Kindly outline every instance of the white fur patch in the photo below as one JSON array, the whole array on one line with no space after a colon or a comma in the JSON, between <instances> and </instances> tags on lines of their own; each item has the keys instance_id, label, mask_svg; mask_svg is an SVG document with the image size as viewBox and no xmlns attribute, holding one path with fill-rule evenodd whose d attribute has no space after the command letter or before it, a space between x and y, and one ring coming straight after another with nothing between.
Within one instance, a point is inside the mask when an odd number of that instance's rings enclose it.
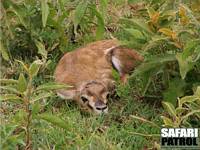
<instances>
[{"instance_id":1,"label":"white fur patch","mask_svg":"<svg viewBox=\"0 0 200 150\"><path fill-rule=\"evenodd\" d=\"M94 109L95 107L95 103L93 101L89 101L89 105L93 107Z\"/></svg>"},{"instance_id":2,"label":"white fur patch","mask_svg":"<svg viewBox=\"0 0 200 150\"><path fill-rule=\"evenodd\" d=\"M59 93L56 94L63 99L67 99L65 96Z\"/></svg>"},{"instance_id":3,"label":"white fur patch","mask_svg":"<svg viewBox=\"0 0 200 150\"><path fill-rule=\"evenodd\" d=\"M121 75L121 65L120 60L113 56L112 57L112 62L114 66L118 71Z\"/></svg>"},{"instance_id":4,"label":"white fur patch","mask_svg":"<svg viewBox=\"0 0 200 150\"><path fill-rule=\"evenodd\" d=\"M111 50L115 48L117 46L112 46L112 47L105 50L104 53L105 55L108 54Z\"/></svg>"},{"instance_id":5,"label":"white fur patch","mask_svg":"<svg viewBox=\"0 0 200 150\"><path fill-rule=\"evenodd\" d=\"M72 91L58 92L57 91L57 95L61 97L63 99L73 99L75 95L75 93L73 89Z\"/></svg>"}]
</instances>

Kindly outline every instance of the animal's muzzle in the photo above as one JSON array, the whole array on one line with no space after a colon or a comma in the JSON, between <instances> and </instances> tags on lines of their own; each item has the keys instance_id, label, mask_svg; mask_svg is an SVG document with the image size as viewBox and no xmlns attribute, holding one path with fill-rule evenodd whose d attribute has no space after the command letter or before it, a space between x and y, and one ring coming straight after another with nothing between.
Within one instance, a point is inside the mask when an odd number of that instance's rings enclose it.
<instances>
[{"instance_id":1,"label":"animal's muzzle","mask_svg":"<svg viewBox=\"0 0 200 150\"><path fill-rule=\"evenodd\" d=\"M107 107L107 105L103 102L100 100L98 100L95 104L96 109L98 110L102 110L102 111L106 109Z\"/></svg>"}]
</instances>

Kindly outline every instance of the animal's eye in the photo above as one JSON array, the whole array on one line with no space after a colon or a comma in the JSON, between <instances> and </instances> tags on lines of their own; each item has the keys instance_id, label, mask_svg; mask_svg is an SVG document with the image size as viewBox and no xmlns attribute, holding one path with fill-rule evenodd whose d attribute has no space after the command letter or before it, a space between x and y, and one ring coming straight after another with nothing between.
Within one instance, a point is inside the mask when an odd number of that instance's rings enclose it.
<instances>
[{"instance_id":1,"label":"animal's eye","mask_svg":"<svg viewBox=\"0 0 200 150\"><path fill-rule=\"evenodd\" d=\"M82 96L81 95L81 99L84 103L88 101L88 99Z\"/></svg>"},{"instance_id":2,"label":"animal's eye","mask_svg":"<svg viewBox=\"0 0 200 150\"><path fill-rule=\"evenodd\" d=\"M106 99L109 99L110 98L110 94L109 92L106 96Z\"/></svg>"}]
</instances>

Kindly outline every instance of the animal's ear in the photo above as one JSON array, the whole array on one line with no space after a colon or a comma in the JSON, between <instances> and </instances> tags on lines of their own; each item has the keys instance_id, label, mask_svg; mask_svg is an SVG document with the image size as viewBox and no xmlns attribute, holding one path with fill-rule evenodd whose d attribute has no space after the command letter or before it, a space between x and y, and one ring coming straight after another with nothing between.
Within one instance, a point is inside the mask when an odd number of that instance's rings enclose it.
<instances>
[{"instance_id":1,"label":"animal's ear","mask_svg":"<svg viewBox=\"0 0 200 150\"><path fill-rule=\"evenodd\" d=\"M110 54L111 54L111 61L114 68L119 72L121 80L124 83L128 82L127 81L128 74L129 74L134 70L136 66L140 64L144 59L138 52L132 49L121 46L119 46L113 49L112 50Z\"/></svg>"},{"instance_id":2,"label":"animal's ear","mask_svg":"<svg viewBox=\"0 0 200 150\"><path fill-rule=\"evenodd\" d=\"M115 81L108 79L104 79L102 80L104 85L109 91L113 91L115 88Z\"/></svg>"},{"instance_id":3,"label":"animal's ear","mask_svg":"<svg viewBox=\"0 0 200 150\"><path fill-rule=\"evenodd\" d=\"M114 67L120 74L121 75L127 74L131 73L138 64L142 62L144 58L136 51L135 50L120 46L112 50L111 56L111 60Z\"/></svg>"},{"instance_id":4,"label":"animal's ear","mask_svg":"<svg viewBox=\"0 0 200 150\"><path fill-rule=\"evenodd\" d=\"M58 91L57 92L58 96L59 96L64 99L74 99L77 95L77 91L75 90L60 90Z\"/></svg>"},{"instance_id":5,"label":"animal's ear","mask_svg":"<svg viewBox=\"0 0 200 150\"><path fill-rule=\"evenodd\" d=\"M116 47L117 46L113 46L109 48L104 50L104 54L107 55L112 55L113 48L114 50Z\"/></svg>"}]
</instances>

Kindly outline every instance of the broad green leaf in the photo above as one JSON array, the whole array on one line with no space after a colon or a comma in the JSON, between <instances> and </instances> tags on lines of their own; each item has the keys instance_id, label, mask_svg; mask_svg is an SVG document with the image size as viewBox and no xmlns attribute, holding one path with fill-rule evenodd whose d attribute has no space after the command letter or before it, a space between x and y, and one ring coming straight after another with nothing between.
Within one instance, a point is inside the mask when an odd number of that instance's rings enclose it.
<instances>
[{"instance_id":1,"label":"broad green leaf","mask_svg":"<svg viewBox=\"0 0 200 150\"><path fill-rule=\"evenodd\" d=\"M154 69L160 66L162 66L168 63L169 62L175 61L176 60L174 55L169 55L167 54L163 56L159 56L152 58L153 59L147 61L143 63L140 66L139 65L131 76L134 77L138 75L148 71L152 69Z\"/></svg>"},{"instance_id":2,"label":"broad green leaf","mask_svg":"<svg viewBox=\"0 0 200 150\"><path fill-rule=\"evenodd\" d=\"M185 8L181 6L179 6L179 10L180 22L184 25L185 25L189 23L189 19L187 15L187 13Z\"/></svg>"},{"instance_id":3,"label":"broad green leaf","mask_svg":"<svg viewBox=\"0 0 200 150\"><path fill-rule=\"evenodd\" d=\"M3 147L7 144L8 140L9 137L12 136L14 131L17 127L17 125L9 124L5 124L7 125L1 125L1 131L0 129L1 139L1 146Z\"/></svg>"},{"instance_id":4,"label":"broad green leaf","mask_svg":"<svg viewBox=\"0 0 200 150\"><path fill-rule=\"evenodd\" d=\"M175 19L176 15L177 12L174 10L164 10L160 15L159 20L161 20L162 21L167 19L169 21Z\"/></svg>"},{"instance_id":5,"label":"broad green leaf","mask_svg":"<svg viewBox=\"0 0 200 150\"><path fill-rule=\"evenodd\" d=\"M18 6L17 5L13 3L10 7L9 10L13 12L14 14L15 12L15 14L19 19L22 25L26 28L28 28L28 21L27 14L26 14L28 10L22 5Z\"/></svg>"},{"instance_id":6,"label":"broad green leaf","mask_svg":"<svg viewBox=\"0 0 200 150\"><path fill-rule=\"evenodd\" d=\"M11 23L12 25L11 21L12 22L10 18L11 17L6 16L8 15L3 15L3 14L2 12L0 16L2 17L2 15L5 17L2 18L2 22L4 19L5 23L4 28L6 25L7 29L7 32L12 40L14 39L14 32L16 32L11 29L12 28ZM3 52L4 50L3 51L4 48L6 53L7 51L8 53L8 50L5 45L4 45L0 45L3 46L2 49L0 51L2 50ZM2 44L5 43L1 40L4 38L1 37L0 39L2 43ZM5 41L8 41L6 37ZM6 58L6 54L1 54L4 55L5 55Z\"/></svg>"},{"instance_id":7,"label":"broad green leaf","mask_svg":"<svg viewBox=\"0 0 200 150\"><path fill-rule=\"evenodd\" d=\"M145 95L149 87L151 82L152 82L152 76L155 75L153 71L153 74L151 69L150 71L148 71L144 73L139 77L141 77L142 87L141 85L142 96L146 96Z\"/></svg>"},{"instance_id":8,"label":"broad green leaf","mask_svg":"<svg viewBox=\"0 0 200 150\"><path fill-rule=\"evenodd\" d=\"M0 95L0 101L9 101L22 100L21 97L18 96L14 94L7 94L3 95Z\"/></svg>"},{"instance_id":9,"label":"broad green leaf","mask_svg":"<svg viewBox=\"0 0 200 150\"><path fill-rule=\"evenodd\" d=\"M167 36L172 37L174 33L171 29L167 28L162 28L158 30L160 31L158 32L160 32Z\"/></svg>"},{"instance_id":10,"label":"broad green leaf","mask_svg":"<svg viewBox=\"0 0 200 150\"><path fill-rule=\"evenodd\" d=\"M170 79L169 86L163 93L164 99L164 101L169 102L173 104L175 106L177 101L177 97L180 97L184 95L184 89L185 85L186 85L184 80L182 80L179 78L175 78L171 80Z\"/></svg>"},{"instance_id":11,"label":"broad green leaf","mask_svg":"<svg viewBox=\"0 0 200 150\"><path fill-rule=\"evenodd\" d=\"M190 56L194 54L195 49L199 44L200 46L200 40L196 39L198 40L191 40L187 42L185 47L184 48L183 52L182 53L182 57L184 60L188 58ZM198 49L197 50L200 54L200 49Z\"/></svg>"},{"instance_id":12,"label":"broad green leaf","mask_svg":"<svg viewBox=\"0 0 200 150\"><path fill-rule=\"evenodd\" d=\"M50 83L46 83L41 85L36 88L37 92L39 90L52 90L63 89L71 87L71 86L64 84L57 83L53 82L48 82Z\"/></svg>"},{"instance_id":13,"label":"broad green leaf","mask_svg":"<svg viewBox=\"0 0 200 150\"><path fill-rule=\"evenodd\" d=\"M200 40L196 39L198 40L191 40L187 42L185 47L184 48L182 53L177 53L176 57L178 61L179 65L179 68L182 79L184 79L189 71L193 69L195 64L197 63L197 61L200 57Z\"/></svg>"},{"instance_id":14,"label":"broad green leaf","mask_svg":"<svg viewBox=\"0 0 200 150\"><path fill-rule=\"evenodd\" d=\"M170 117L176 117L176 112L175 108L171 103L167 102L162 102L163 106L167 112L172 116Z\"/></svg>"},{"instance_id":15,"label":"broad green leaf","mask_svg":"<svg viewBox=\"0 0 200 150\"><path fill-rule=\"evenodd\" d=\"M190 109L186 108L180 106L176 108L176 114L179 115L180 115L185 112L189 110Z\"/></svg>"},{"instance_id":16,"label":"broad green leaf","mask_svg":"<svg viewBox=\"0 0 200 150\"><path fill-rule=\"evenodd\" d=\"M163 28L159 29L159 31L160 32L169 37L173 39L175 41L173 42L176 47L180 48L180 46L178 42L176 42L177 38L177 33L174 31L168 28Z\"/></svg>"},{"instance_id":17,"label":"broad green leaf","mask_svg":"<svg viewBox=\"0 0 200 150\"><path fill-rule=\"evenodd\" d=\"M194 62L196 66L197 63L198 65L198 61L200 58L200 42L199 45L196 46L192 56L191 57L190 61Z\"/></svg>"},{"instance_id":18,"label":"broad green leaf","mask_svg":"<svg viewBox=\"0 0 200 150\"><path fill-rule=\"evenodd\" d=\"M4 60L5 59L7 62L9 59L8 50L5 48L1 40L0 42L0 52Z\"/></svg>"},{"instance_id":19,"label":"broad green leaf","mask_svg":"<svg viewBox=\"0 0 200 150\"><path fill-rule=\"evenodd\" d=\"M31 103L33 103L39 100L49 97L53 96L53 93L48 92L50 93L48 93L44 92L32 98Z\"/></svg>"},{"instance_id":20,"label":"broad green leaf","mask_svg":"<svg viewBox=\"0 0 200 150\"><path fill-rule=\"evenodd\" d=\"M200 113L200 109L196 110L193 110L191 111L181 118L181 121L183 121L187 119L189 117L196 114Z\"/></svg>"},{"instance_id":21,"label":"broad green leaf","mask_svg":"<svg viewBox=\"0 0 200 150\"><path fill-rule=\"evenodd\" d=\"M16 61L20 63L20 64L27 73L28 73L28 69L27 65L23 63L23 62L19 60L14 60Z\"/></svg>"},{"instance_id":22,"label":"broad green leaf","mask_svg":"<svg viewBox=\"0 0 200 150\"><path fill-rule=\"evenodd\" d=\"M2 146L3 148L2 149L8 150L9 149L13 149L13 148L18 146L19 145L25 145L25 143L22 135L21 134L17 134L17 135L14 134L8 137L7 138L6 143L3 145ZM11 143L13 144L10 144Z\"/></svg>"},{"instance_id":23,"label":"broad green leaf","mask_svg":"<svg viewBox=\"0 0 200 150\"><path fill-rule=\"evenodd\" d=\"M179 99L179 104L181 107L184 103L188 102L189 103L193 102L197 100L200 100L200 97L194 96L184 96L186 97L181 97L183 98Z\"/></svg>"},{"instance_id":24,"label":"broad green leaf","mask_svg":"<svg viewBox=\"0 0 200 150\"><path fill-rule=\"evenodd\" d=\"M155 24L157 24L158 21L160 16L160 13L156 11L151 7L147 7L147 10L152 23Z\"/></svg>"},{"instance_id":25,"label":"broad green leaf","mask_svg":"<svg viewBox=\"0 0 200 150\"><path fill-rule=\"evenodd\" d=\"M165 126L172 127L174 127L174 123L173 122L170 118L163 116L161 116L161 117L163 121Z\"/></svg>"},{"instance_id":26,"label":"broad green leaf","mask_svg":"<svg viewBox=\"0 0 200 150\"><path fill-rule=\"evenodd\" d=\"M43 27L46 27L46 23L48 18L49 12L48 0L41 0L41 7L42 15L42 19Z\"/></svg>"},{"instance_id":27,"label":"broad green leaf","mask_svg":"<svg viewBox=\"0 0 200 150\"><path fill-rule=\"evenodd\" d=\"M141 86L142 95L145 96L146 92L148 91L149 87L151 84L153 77L154 76L161 70L162 70L163 67L161 66L156 67L158 68L154 68L144 72L140 74L141 82L142 83Z\"/></svg>"},{"instance_id":28,"label":"broad green leaf","mask_svg":"<svg viewBox=\"0 0 200 150\"><path fill-rule=\"evenodd\" d=\"M139 19L134 18L134 19L121 18L120 20L122 20L120 21L128 24L132 24L135 29L139 29L140 31L144 31L151 35L153 34L152 31L151 31L146 23L143 23L145 22Z\"/></svg>"},{"instance_id":29,"label":"broad green leaf","mask_svg":"<svg viewBox=\"0 0 200 150\"><path fill-rule=\"evenodd\" d=\"M13 131L16 129L17 125L9 124L5 124L7 125L1 125L1 131L0 129L1 133L1 136L3 137L2 141L3 140L7 137L11 135L12 135Z\"/></svg>"},{"instance_id":30,"label":"broad green leaf","mask_svg":"<svg viewBox=\"0 0 200 150\"><path fill-rule=\"evenodd\" d=\"M99 1L100 5L100 11L103 18L105 18L106 14L107 10L106 12L108 4L109 1L107 0L101 0Z\"/></svg>"},{"instance_id":31,"label":"broad green leaf","mask_svg":"<svg viewBox=\"0 0 200 150\"><path fill-rule=\"evenodd\" d=\"M200 86L198 86L194 94L195 95L200 98Z\"/></svg>"},{"instance_id":32,"label":"broad green leaf","mask_svg":"<svg viewBox=\"0 0 200 150\"><path fill-rule=\"evenodd\" d=\"M188 39L188 36L190 38L195 35L195 31L191 29L186 29L188 30L184 29L179 29L177 34L179 34L177 35L181 38Z\"/></svg>"},{"instance_id":33,"label":"broad green leaf","mask_svg":"<svg viewBox=\"0 0 200 150\"><path fill-rule=\"evenodd\" d=\"M68 127L66 122L59 117L58 117L54 115L45 113L46 114L41 114L37 116L36 117L40 119L44 120L54 125L62 128L65 129L69 130L69 127Z\"/></svg>"},{"instance_id":34,"label":"broad green leaf","mask_svg":"<svg viewBox=\"0 0 200 150\"><path fill-rule=\"evenodd\" d=\"M17 87L18 91L22 92L22 93L26 90L27 86L27 82L23 74L21 73L18 80L18 84Z\"/></svg>"},{"instance_id":35,"label":"broad green leaf","mask_svg":"<svg viewBox=\"0 0 200 150\"><path fill-rule=\"evenodd\" d=\"M23 109L23 108L19 109L18 110L12 118L12 122L17 125L22 125L20 124L25 123L26 118L27 114Z\"/></svg>"},{"instance_id":36,"label":"broad green leaf","mask_svg":"<svg viewBox=\"0 0 200 150\"><path fill-rule=\"evenodd\" d=\"M145 45L144 44L139 42L135 40L124 40L119 43L122 45L126 45L135 49L143 49L141 48Z\"/></svg>"},{"instance_id":37,"label":"broad green leaf","mask_svg":"<svg viewBox=\"0 0 200 150\"><path fill-rule=\"evenodd\" d=\"M169 38L169 37L158 36L156 35L157 36L153 36L152 35L151 40L148 41L145 45L143 49L145 50L143 51L145 51L158 46L159 45L160 45L165 42L168 42Z\"/></svg>"},{"instance_id":38,"label":"broad green leaf","mask_svg":"<svg viewBox=\"0 0 200 150\"><path fill-rule=\"evenodd\" d=\"M17 84L19 82L17 80L11 79L0 79L0 84Z\"/></svg>"},{"instance_id":39,"label":"broad green leaf","mask_svg":"<svg viewBox=\"0 0 200 150\"><path fill-rule=\"evenodd\" d=\"M129 29L125 29L125 31L127 31L130 35L136 39L141 40L145 40L146 39L140 30L131 28Z\"/></svg>"},{"instance_id":40,"label":"broad green leaf","mask_svg":"<svg viewBox=\"0 0 200 150\"><path fill-rule=\"evenodd\" d=\"M185 79L187 73L192 69L193 69L194 65L192 62L189 62L185 59L183 59L182 53L177 53L176 56L179 66L180 74L182 79Z\"/></svg>"},{"instance_id":41,"label":"broad green leaf","mask_svg":"<svg viewBox=\"0 0 200 150\"><path fill-rule=\"evenodd\" d=\"M187 12L187 15L190 16L188 17L192 19L192 23L193 21L194 23L198 28L199 30L200 28L200 23L195 17L192 10L190 10L190 8L184 4L183 3L179 5L181 6L179 7L183 7Z\"/></svg>"},{"instance_id":42,"label":"broad green leaf","mask_svg":"<svg viewBox=\"0 0 200 150\"><path fill-rule=\"evenodd\" d=\"M152 7L147 7L147 11L149 15L149 16L151 19L156 12Z\"/></svg>"},{"instance_id":43,"label":"broad green leaf","mask_svg":"<svg viewBox=\"0 0 200 150\"><path fill-rule=\"evenodd\" d=\"M101 14L97 11L95 5L94 7L90 7L90 10L91 8L93 15L94 13L97 19L97 24L96 35L96 39L102 39L103 37L104 32L104 28L105 24L104 26L104 20Z\"/></svg>"},{"instance_id":44,"label":"broad green leaf","mask_svg":"<svg viewBox=\"0 0 200 150\"><path fill-rule=\"evenodd\" d=\"M200 108L200 100L198 99L197 101L191 102L187 104L186 104L189 108L188 109L192 110L196 110ZM199 113L199 117L200 119L200 115Z\"/></svg>"},{"instance_id":45,"label":"broad green leaf","mask_svg":"<svg viewBox=\"0 0 200 150\"><path fill-rule=\"evenodd\" d=\"M41 106L42 105L38 102L34 102L36 103L32 104L32 112L31 110L32 114L33 115L36 115L40 112ZM34 117L35 117L36 116L34 116Z\"/></svg>"},{"instance_id":46,"label":"broad green leaf","mask_svg":"<svg viewBox=\"0 0 200 150\"><path fill-rule=\"evenodd\" d=\"M38 53L42 55L46 60L47 57L47 52L43 43L39 41L35 40L35 43L38 49Z\"/></svg>"},{"instance_id":47,"label":"broad green leaf","mask_svg":"<svg viewBox=\"0 0 200 150\"><path fill-rule=\"evenodd\" d=\"M30 65L29 69L29 73L32 77L36 76L39 70L41 64L42 64L41 60L37 60L35 61Z\"/></svg>"},{"instance_id":48,"label":"broad green leaf","mask_svg":"<svg viewBox=\"0 0 200 150\"><path fill-rule=\"evenodd\" d=\"M76 34L77 27L83 18L87 9L88 5L88 3L84 1L83 1L79 3L75 10L74 15L74 19L73 17L74 23L74 30Z\"/></svg>"},{"instance_id":49,"label":"broad green leaf","mask_svg":"<svg viewBox=\"0 0 200 150\"><path fill-rule=\"evenodd\" d=\"M18 94L23 94L15 88L16 87L10 86L0 86L0 89L13 93Z\"/></svg>"}]
</instances>

